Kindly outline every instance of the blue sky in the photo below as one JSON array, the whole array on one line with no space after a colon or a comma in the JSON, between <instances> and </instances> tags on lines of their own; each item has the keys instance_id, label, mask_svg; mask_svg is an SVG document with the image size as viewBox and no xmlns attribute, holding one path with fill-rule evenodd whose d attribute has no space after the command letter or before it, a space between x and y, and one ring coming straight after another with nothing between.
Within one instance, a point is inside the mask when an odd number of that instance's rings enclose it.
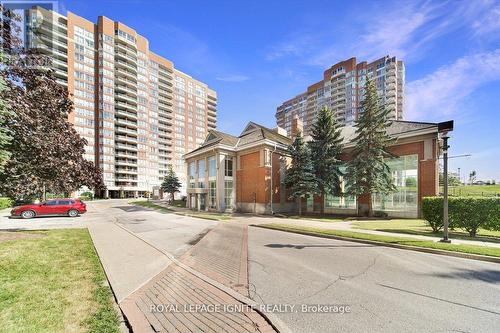
<instances>
[{"instance_id":1,"label":"blue sky","mask_svg":"<svg viewBox=\"0 0 500 333\"><path fill-rule=\"evenodd\" d=\"M71 1L60 1L61 12L69 10L90 20L102 15L124 22L149 39L151 49L174 62L177 68L204 82L217 91L219 99L218 124L220 130L238 135L246 123L252 120L274 128L276 107L283 101L303 91L306 87L322 78L323 70L335 63L353 56L370 61L388 54L397 56L406 62L406 120L434 121L455 120L455 130L450 141L451 155L472 154L469 158L451 159L451 171L461 167L462 176L476 169L479 179L500 179L500 1L486 0L460 1L291 1L261 1L101 0Z\"/></svg>"}]
</instances>

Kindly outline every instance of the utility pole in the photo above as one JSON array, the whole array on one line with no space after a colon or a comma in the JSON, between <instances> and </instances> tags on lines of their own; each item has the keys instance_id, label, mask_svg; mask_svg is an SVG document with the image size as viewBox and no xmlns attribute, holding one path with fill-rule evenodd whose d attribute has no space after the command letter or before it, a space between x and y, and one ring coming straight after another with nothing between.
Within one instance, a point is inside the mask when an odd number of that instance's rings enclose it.
<instances>
[{"instance_id":1,"label":"utility pole","mask_svg":"<svg viewBox=\"0 0 500 333\"><path fill-rule=\"evenodd\" d=\"M443 142L442 148L443 154L443 167L444 171L443 178L443 196L444 194L443 203L443 239L440 240L440 242L448 243L452 242L449 240L448 233L449 222L448 215L448 147L448 138L449 140L448 132L453 130L453 121L446 121L438 124L438 131L441 135Z\"/></svg>"}]
</instances>

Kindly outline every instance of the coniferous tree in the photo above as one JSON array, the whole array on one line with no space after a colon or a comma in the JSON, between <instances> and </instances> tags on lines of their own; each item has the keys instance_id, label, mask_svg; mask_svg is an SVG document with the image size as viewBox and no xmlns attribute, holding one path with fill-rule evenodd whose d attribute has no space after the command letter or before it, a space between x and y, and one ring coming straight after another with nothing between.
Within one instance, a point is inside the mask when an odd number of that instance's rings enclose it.
<instances>
[{"instance_id":1,"label":"coniferous tree","mask_svg":"<svg viewBox=\"0 0 500 333\"><path fill-rule=\"evenodd\" d=\"M365 90L364 99L361 104L361 110L355 123L356 129L354 143L356 144L353 150L352 158L348 163L346 174L347 193L358 197L363 196L368 200L368 215L373 217L372 194L377 193L384 195L396 191L391 172L386 162L390 158L395 156L388 149L391 139L387 133L387 129L390 124L389 115L390 111L381 104L378 97L376 87L373 81L367 78L365 85Z\"/></svg>"},{"instance_id":2,"label":"coniferous tree","mask_svg":"<svg viewBox=\"0 0 500 333\"><path fill-rule=\"evenodd\" d=\"M179 191L182 185L181 184L172 167L170 166L169 170L166 176L165 177L161 187L164 192L170 193L172 202L173 202L175 193Z\"/></svg>"},{"instance_id":3,"label":"coniferous tree","mask_svg":"<svg viewBox=\"0 0 500 333\"><path fill-rule=\"evenodd\" d=\"M43 192L60 193L70 193L86 186L97 191L105 188L100 169L84 158L86 140L81 138L67 118L74 109L66 87L58 83L49 58L33 50L25 50L15 36L17 16L12 12L2 7L1 33L4 56L0 68L0 78L7 88L0 92L0 99L6 103L13 112L9 112L4 118L4 126L12 137L6 148L10 155L0 176L0 192L13 198L28 197L41 197Z\"/></svg>"},{"instance_id":4,"label":"coniferous tree","mask_svg":"<svg viewBox=\"0 0 500 333\"><path fill-rule=\"evenodd\" d=\"M301 200L318 193L318 187L311 158L310 150L305 143L301 133L299 132L292 144L287 148L292 160L290 168L287 171L285 179L285 183L290 193L290 198L295 198L298 202L298 211L300 217L301 213Z\"/></svg>"},{"instance_id":5,"label":"coniferous tree","mask_svg":"<svg viewBox=\"0 0 500 333\"><path fill-rule=\"evenodd\" d=\"M341 163L340 159L340 155L342 151L342 140L340 128L335 119L333 112L329 108L325 107L319 111L316 119L312 127L312 139L309 143L314 170L318 185L318 189L321 196L321 204L320 212L324 215L325 195L340 195L340 178L342 174L340 170Z\"/></svg>"}]
</instances>

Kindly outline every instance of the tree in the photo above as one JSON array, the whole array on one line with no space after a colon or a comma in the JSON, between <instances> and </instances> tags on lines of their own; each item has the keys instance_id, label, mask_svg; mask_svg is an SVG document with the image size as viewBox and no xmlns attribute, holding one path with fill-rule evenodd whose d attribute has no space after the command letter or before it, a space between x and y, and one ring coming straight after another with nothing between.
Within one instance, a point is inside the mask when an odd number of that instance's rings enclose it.
<instances>
[{"instance_id":1,"label":"tree","mask_svg":"<svg viewBox=\"0 0 500 333\"><path fill-rule=\"evenodd\" d=\"M10 155L7 149L8 144L12 141L8 131L6 127L6 118L9 113L9 110L7 105L3 99L0 99L0 174L3 169L3 167ZM4 80L0 76L0 95L6 89L6 85ZM4 54L0 49L0 62L4 63Z\"/></svg>"},{"instance_id":2,"label":"tree","mask_svg":"<svg viewBox=\"0 0 500 333\"><path fill-rule=\"evenodd\" d=\"M336 121L333 113L329 108L325 107L320 110L312 127L312 139L309 143L315 176L318 184L318 189L321 196L321 205L320 211L322 215L324 214L325 194L340 195L340 178L342 174L340 170L341 163L340 156L343 148L340 127Z\"/></svg>"},{"instance_id":3,"label":"tree","mask_svg":"<svg viewBox=\"0 0 500 333\"><path fill-rule=\"evenodd\" d=\"M309 147L305 143L301 133L299 132L292 144L287 148L292 160L290 168L287 171L285 179L285 183L290 192L290 198L294 198L298 201L299 213L299 217L301 214L301 199L311 196L318 193L318 187L311 158Z\"/></svg>"},{"instance_id":4,"label":"tree","mask_svg":"<svg viewBox=\"0 0 500 333\"><path fill-rule=\"evenodd\" d=\"M4 44L5 56L0 67L0 78L6 83L6 89L0 92L0 100L5 101L14 112L7 113L3 124L13 139L5 146L10 155L9 160L5 163L3 171L0 175L0 192L13 198L28 197L39 197L46 191L54 193L70 193L84 186L98 190L103 189L104 185L101 172L93 163L84 159L86 140L80 137L68 119L68 115L74 110L67 88L57 83L50 59L34 51L20 48L17 39L4 37L10 36L15 18L12 13L3 9L2 33L3 41L8 40L7 47Z\"/></svg>"},{"instance_id":5,"label":"tree","mask_svg":"<svg viewBox=\"0 0 500 333\"><path fill-rule=\"evenodd\" d=\"M368 216L373 216L372 199L372 194L375 193L386 195L396 190L393 180L391 172L386 162L388 158L395 157L389 152L388 147L391 141L387 131L390 122L388 118L390 110L386 109L379 100L374 82L367 78L365 86L365 97L361 104L361 110L355 124L356 128L354 141L355 145L352 154L352 158L348 163L346 175L347 194L358 196L362 196L366 198L368 202Z\"/></svg>"},{"instance_id":6,"label":"tree","mask_svg":"<svg viewBox=\"0 0 500 333\"><path fill-rule=\"evenodd\" d=\"M173 202L175 193L180 191L181 185L181 184L172 167L170 166L169 170L166 176L165 177L161 187L163 191L171 194L171 199Z\"/></svg>"}]
</instances>

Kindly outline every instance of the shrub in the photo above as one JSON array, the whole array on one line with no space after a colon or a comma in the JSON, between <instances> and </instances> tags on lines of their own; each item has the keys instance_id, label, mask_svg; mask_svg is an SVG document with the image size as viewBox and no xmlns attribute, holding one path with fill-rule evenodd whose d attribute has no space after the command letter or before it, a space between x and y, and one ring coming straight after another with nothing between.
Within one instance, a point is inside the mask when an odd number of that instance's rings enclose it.
<instances>
[{"instance_id":1,"label":"shrub","mask_svg":"<svg viewBox=\"0 0 500 333\"><path fill-rule=\"evenodd\" d=\"M10 198L2 197L0 197L0 210L7 208L12 206L13 202Z\"/></svg>"},{"instance_id":2,"label":"shrub","mask_svg":"<svg viewBox=\"0 0 500 333\"><path fill-rule=\"evenodd\" d=\"M475 237L479 228L494 230L500 230L500 198L474 197L455 197L449 199L449 228L461 228L467 231L471 237ZM422 200L422 210L423 216L427 221L433 230L433 232L439 231L443 225L443 197L429 197Z\"/></svg>"},{"instance_id":3,"label":"shrub","mask_svg":"<svg viewBox=\"0 0 500 333\"><path fill-rule=\"evenodd\" d=\"M89 201L92 200L93 200L93 193L88 191L87 192L83 192L80 196L80 199Z\"/></svg>"},{"instance_id":4,"label":"shrub","mask_svg":"<svg viewBox=\"0 0 500 333\"><path fill-rule=\"evenodd\" d=\"M428 223L432 229L435 234L443 227L443 202L442 198L438 197L427 197L422 199L422 213L423 217Z\"/></svg>"}]
</instances>

